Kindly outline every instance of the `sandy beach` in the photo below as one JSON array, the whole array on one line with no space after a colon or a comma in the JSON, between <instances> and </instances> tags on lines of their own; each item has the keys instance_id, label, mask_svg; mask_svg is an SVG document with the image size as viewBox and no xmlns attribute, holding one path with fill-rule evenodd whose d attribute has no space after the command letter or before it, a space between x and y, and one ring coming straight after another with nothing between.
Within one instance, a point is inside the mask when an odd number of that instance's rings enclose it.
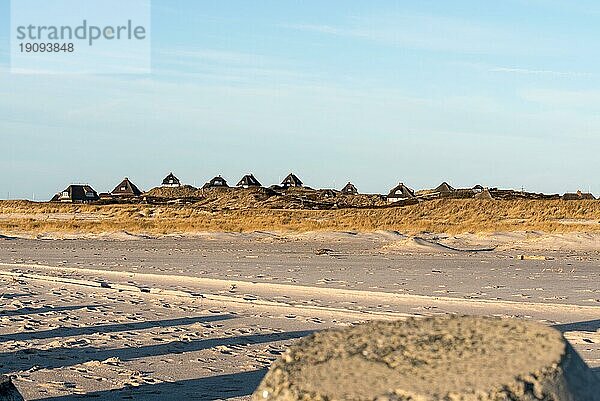
<instances>
[{"instance_id":1,"label":"sandy beach","mask_svg":"<svg viewBox=\"0 0 600 401\"><path fill-rule=\"evenodd\" d=\"M0 401L219 401L600 401L600 119L597 105L600 99L598 1L336 1L0 0L0 116L1 147L0 216Z\"/></svg>"},{"instance_id":2,"label":"sandy beach","mask_svg":"<svg viewBox=\"0 0 600 401\"><path fill-rule=\"evenodd\" d=\"M293 341L316 330L366 321L450 314L466 314L512 317L541 322L559 329L591 367L600 375L600 250L594 235L577 234L547 235L527 233L409 237L395 232L290 234L261 232L242 234L210 233L188 236L151 237L111 235L100 238L57 239L0 238L0 279L3 289L0 295L0 373L11 374L26 400L117 399L155 400L248 398L274 359Z\"/></svg>"}]
</instances>

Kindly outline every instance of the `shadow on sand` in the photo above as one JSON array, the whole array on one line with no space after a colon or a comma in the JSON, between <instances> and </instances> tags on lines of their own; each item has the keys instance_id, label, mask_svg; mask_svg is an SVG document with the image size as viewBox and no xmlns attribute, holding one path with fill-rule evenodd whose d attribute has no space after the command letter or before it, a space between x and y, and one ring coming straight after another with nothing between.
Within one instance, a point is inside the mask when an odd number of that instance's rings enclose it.
<instances>
[{"instance_id":1,"label":"shadow on sand","mask_svg":"<svg viewBox=\"0 0 600 401\"><path fill-rule=\"evenodd\" d=\"M33 294L27 293L0 293L0 300L5 299L12 299L16 298L21 297L31 296Z\"/></svg>"},{"instance_id":2,"label":"shadow on sand","mask_svg":"<svg viewBox=\"0 0 600 401\"><path fill-rule=\"evenodd\" d=\"M250 395L256 388L266 373L266 369L252 371L179 381L171 383L165 383L150 385L143 385L138 387L94 392L81 395L70 395L47 398L39 401L73 401L85 399L92 399L98 401L110 401L124 399L129 399L149 401L168 401L195 400L210 401Z\"/></svg>"},{"instance_id":3,"label":"shadow on sand","mask_svg":"<svg viewBox=\"0 0 600 401\"><path fill-rule=\"evenodd\" d=\"M198 340L194 341L174 341L167 343L130 348L109 349L92 347L59 347L46 350L40 350L33 348L0 354L0 374L30 369L35 366L39 369L51 369L71 366L95 360L100 361L115 357L124 362L141 358L198 351L219 346L246 345L288 340L303 337L313 332L304 330L290 332L267 334L259 334Z\"/></svg>"},{"instance_id":4,"label":"shadow on sand","mask_svg":"<svg viewBox=\"0 0 600 401\"><path fill-rule=\"evenodd\" d=\"M8 334L0 335L0 341L26 341L36 339L43 339L89 335L97 333L109 333L113 332L141 330L153 328L160 328L194 324L197 323L211 322L225 320L234 318L234 315L216 315L212 316L191 317L154 321L131 322L105 325L99 325L88 327L71 327L59 328L43 331Z\"/></svg>"},{"instance_id":5,"label":"shadow on sand","mask_svg":"<svg viewBox=\"0 0 600 401\"><path fill-rule=\"evenodd\" d=\"M597 320L584 321L557 325L551 326L563 333L570 331L583 331L594 332L600 329L600 319L595 319Z\"/></svg>"},{"instance_id":6,"label":"shadow on sand","mask_svg":"<svg viewBox=\"0 0 600 401\"><path fill-rule=\"evenodd\" d=\"M15 310L0 310L0 316L16 316L36 314L40 314L54 312L62 312L88 308L98 308L98 305L79 305L77 306L71 306L49 307L41 307L37 308L27 307Z\"/></svg>"}]
</instances>

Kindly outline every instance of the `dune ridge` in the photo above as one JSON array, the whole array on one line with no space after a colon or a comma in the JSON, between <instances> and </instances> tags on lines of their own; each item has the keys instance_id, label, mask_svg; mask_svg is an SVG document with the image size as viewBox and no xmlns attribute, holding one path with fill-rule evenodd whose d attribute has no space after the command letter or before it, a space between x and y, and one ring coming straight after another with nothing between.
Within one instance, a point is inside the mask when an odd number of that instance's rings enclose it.
<instances>
[{"instance_id":1,"label":"dune ridge","mask_svg":"<svg viewBox=\"0 0 600 401\"><path fill-rule=\"evenodd\" d=\"M32 235L50 232L77 233L125 232L132 234L164 234L202 232L224 232L281 231L303 232L314 231L353 231L366 232L378 230L395 230L407 233L431 232L456 234L463 233L526 231L541 231L549 233L600 232L600 201L532 200L504 200L498 201L446 199L399 207L388 207L357 209L322 210L241 208L233 210L213 210L197 205L84 205L37 203L25 201L0 201L0 232L6 235L27 233Z\"/></svg>"}]
</instances>

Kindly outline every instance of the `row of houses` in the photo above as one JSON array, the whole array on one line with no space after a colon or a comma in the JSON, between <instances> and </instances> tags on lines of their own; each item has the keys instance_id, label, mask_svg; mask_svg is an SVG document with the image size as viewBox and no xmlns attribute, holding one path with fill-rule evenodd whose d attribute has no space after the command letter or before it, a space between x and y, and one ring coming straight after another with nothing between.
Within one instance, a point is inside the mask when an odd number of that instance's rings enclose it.
<instances>
[{"instance_id":1,"label":"row of houses","mask_svg":"<svg viewBox=\"0 0 600 401\"><path fill-rule=\"evenodd\" d=\"M137 187L129 178L125 177L110 193L97 193L90 185L84 184L74 184L70 185L64 190L56 194L51 200L53 202L67 202L84 203L97 201L103 198L133 198L142 196L145 193ZM284 189L294 187L299 188L304 187L304 184L295 174L291 173L278 185L274 185L270 187ZM242 188L262 187L262 185L253 174L247 174L241 178L235 187ZM226 179L219 175L213 178L203 185L201 189L222 188L230 188ZM171 171L162 181L161 187L168 188L176 188L184 186L179 178L177 178ZM349 195L354 195L358 194L358 188L349 182L341 189L341 193Z\"/></svg>"},{"instance_id":2,"label":"row of houses","mask_svg":"<svg viewBox=\"0 0 600 401\"><path fill-rule=\"evenodd\" d=\"M247 174L241 178L236 187L248 188L253 187L262 187L262 185L253 174ZM303 182L293 173L288 174L279 186L284 188L295 187L304 187ZM229 187L228 183L223 177L219 175L210 180L202 187L203 189L225 187ZM162 182L162 187L178 187L182 186L181 182L173 173L169 173ZM349 185L353 185L349 183Z\"/></svg>"},{"instance_id":3,"label":"row of houses","mask_svg":"<svg viewBox=\"0 0 600 401\"><path fill-rule=\"evenodd\" d=\"M469 188L456 189L446 182L441 183L436 189L416 192L401 182L390 190L386 198L389 203L406 202L433 199L443 197L488 199L513 199L517 198L540 199L591 200L596 198L591 194L579 191L575 193L567 193L562 196L528 193L523 191L501 190L494 188L485 188L480 185ZM67 202L84 203L97 201L103 198L135 198L140 197L145 193L126 177L109 193L98 194L90 185L72 184L63 191L58 193L51 199L55 202ZM291 188L304 188L304 183L293 173L289 173L280 184L268 187L275 190ZM263 186L253 174L248 174L243 176L235 186L239 188L259 188ZM213 178L203 185L201 189L230 188L226 179L219 175ZM162 181L161 187L168 188L176 188L184 186L179 179L171 171ZM344 195L357 195L359 192L356 186L349 181L339 192Z\"/></svg>"}]
</instances>

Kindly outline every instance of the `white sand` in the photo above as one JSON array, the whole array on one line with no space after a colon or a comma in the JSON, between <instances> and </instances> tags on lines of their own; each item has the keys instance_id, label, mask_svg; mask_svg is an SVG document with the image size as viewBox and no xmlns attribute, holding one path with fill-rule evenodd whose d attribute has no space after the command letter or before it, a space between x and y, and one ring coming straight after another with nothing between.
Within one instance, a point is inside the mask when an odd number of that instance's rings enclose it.
<instances>
[{"instance_id":1,"label":"white sand","mask_svg":"<svg viewBox=\"0 0 600 401\"><path fill-rule=\"evenodd\" d=\"M367 320L462 313L520 318L558 326L590 366L600 368L600 257L594 249L543 251L549 260L515 260L523 250L504 249L483 253L460 253L429 247L418 249L398 244L407 240L393 233L363 234L329 234L285 236L261 233L253 234L212 234L189 238L138 239L134 241L94 240L37 241L33 240L0 240L0 365L0 372L17 374L15 382L28 400L44 399L66 401L81 393L100 400L145 399L167 400L248 397L263 376L265 367L293 340L313 330ZM444 239L450 245L486 245L484 241ZM315 249L329 248L335 252L316 256Z\"/></svg>"}]
</instances>

